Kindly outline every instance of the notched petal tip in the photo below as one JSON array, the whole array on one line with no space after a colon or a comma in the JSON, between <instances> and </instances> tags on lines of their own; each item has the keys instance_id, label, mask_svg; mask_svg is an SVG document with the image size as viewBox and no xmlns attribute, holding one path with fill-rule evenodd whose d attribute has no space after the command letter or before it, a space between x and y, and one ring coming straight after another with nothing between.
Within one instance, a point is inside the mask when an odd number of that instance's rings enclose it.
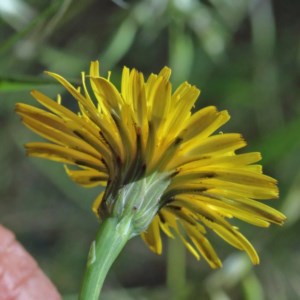
<instances>
[{"instance_id":1,"label":"notched petal tip","mask_svg":"<svg viewBox=\"0 0 300 300\"><path fill-rule=\"evenodd\" d=\"M98 60L94 60L96 61L92 61L90 65L90 76L93 77L100 77L100 64Z\"/></svg>"},{"instance_id":2,"label":"notched petal tip","mask_svg":"<svg viewBox=\"0 0 300 300\"><path fill-rule=\"evenodd\" d=\"M228 111L229 110L224 110L219 112L219 116L223 119L223 123L221 124L224 124L229 121L231 117Z\"/></svg>"},{"instance_id":3,"label":"notched petal tip","mask_svg":"<svg viewBox=\"0 0 300 300\"><path fill-rule=\"evenodd\" d=\"M222 260L217 260L215 261L208 261L209 266L213 269L219 269L223 267L223 265L221 261Z\"/></svg>"},{"instance_id":4,"label":"notched petal tip","mask_svg":"<svg viewBox=\"0 0 300 300\"><path fill-rule=\"evenodd\" d=\"M276 216L274 213L274 223L280 226L284 225L285 221L286 223L287 218L284 214L278 211L276 211Z\"/></svg>"},{"instance_id":5,"label":"notched petal tip","mask_svg":"<svg viewBox=\"0 0 300 300\"><path fill-rule=\"evenodd\" d=\"M171 69L168 67L166 66L162 68L158 75L161 76L163 76L166 80L170 80L169 79L171 75Z\"/></svg>"}]
</instances>

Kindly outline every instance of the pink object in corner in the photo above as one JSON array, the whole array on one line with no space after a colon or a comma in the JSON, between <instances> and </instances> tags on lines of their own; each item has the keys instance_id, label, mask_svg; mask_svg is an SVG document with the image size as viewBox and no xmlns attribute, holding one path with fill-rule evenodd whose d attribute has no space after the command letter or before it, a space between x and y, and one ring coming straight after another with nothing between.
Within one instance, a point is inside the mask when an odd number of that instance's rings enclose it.
<instances>
[{"instance_id":1,"label":"pink object in corner","mask_svg":"<svg viewBox=\"0 0 300 300\"><path fill-rule=\"evenodd\" d=\"M61 300L61 297L55 287L42 271L39 268L35 261L26 251L19 242L16 241L13 233L4 227L0 225L0 300Z\"/></svg>"}]
</instances>

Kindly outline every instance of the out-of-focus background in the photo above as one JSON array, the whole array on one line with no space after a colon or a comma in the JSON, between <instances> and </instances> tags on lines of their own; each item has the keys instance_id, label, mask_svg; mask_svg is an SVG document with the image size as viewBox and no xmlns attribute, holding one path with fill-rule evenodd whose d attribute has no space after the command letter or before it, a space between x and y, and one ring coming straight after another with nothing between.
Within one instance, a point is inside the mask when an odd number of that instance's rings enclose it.
<instances>
[{"instance_id":1,"label":"out-of-focus background","mask_svg":"<svg viewBox=\"0 0 300 300\"><path fill-rule=\"evenodd\" d=\"M198 262L177 243L165 240L163 256L152 254L139 238L130 241L111 271L106 281L102 299L203 299L216 300L239 299L255 300L266 299L300 299L300 167L300 38L300 1L242 0L146 0L134 1L116 0L112 1L82 0L0 0L0 184L0 222L12 229L56 285L66 300L76 299L89 245L99 226L89 207L101 189L85 189L74 184L65 175L62 165L38 159L25 157L23 143L40 139L22 125L14 110L15 102L34 103L29 93L33 89L39 89L55 99L57 93L62 93L63 102L72 106L74 102L57 83L43 74L44 69L54 71L74 82L80 81L80 72L88 69L90 60L100 59L102 75L112 69L112 81L119 83L122 66L134 67L149 75L166 65L173 68L172 82L174 86L185 80L200 87L202 93L196 109L208 105L215 105L220 109L228 109L233 119L222 130L242 133L250 145L245 151L257 150L262 152L265 172L278 179L281 192L280 200L268 203L286 213L288 220L284 227L271 226L268 230L241 224L241 229L259 250L261 265L252 267L247 257L218 239L212 241L225 264L222 270L212 271L204 261Z\"/></svg>"}]
</instances>

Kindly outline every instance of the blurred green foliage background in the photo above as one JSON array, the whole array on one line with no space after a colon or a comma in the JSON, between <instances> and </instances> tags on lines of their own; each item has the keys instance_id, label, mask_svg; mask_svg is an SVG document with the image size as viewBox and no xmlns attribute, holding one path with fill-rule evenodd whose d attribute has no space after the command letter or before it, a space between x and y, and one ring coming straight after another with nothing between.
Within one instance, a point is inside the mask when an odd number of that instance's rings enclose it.
<instances>
[{"instance_id":1,"label":"blurred green foliage background","mask_svg":"<svg viewBox=\"0 0 300 300\"><path fill-rule=\"evenodd\" d=\"M207 299L216 300L239 299L255 300L268 299L283 300L300 298L300 168L300 101L300 1L242 0L148 0L134 1L116 0L112 1L80 0L43 1L31 0L0 0L0 162L0 222L16 232L18 238L36 259L61 292L65 300L76 299L89 245L99 226L89 207L100 189L85 189L76 185L67 178L60 164L25 157L23 144L38 138L24 127L14 112L15 102L34 103L29 94L31 89L39 89L55 99L57 93L63 93L63 102L72 107L74 102L59 85L43 74L44 69L54 71L74 82L80 81L80 72L88 69L90 60L100 59L102 75L111 69L113 81L119 82L122 66L135 67L147 74L158 71L166 64L173 69L172 81L175 87L182 81L187 80L201 89L202 93L196 109L208 105L215 105L220 109L228 109L233 119L222 130L241 132L249 143L248 150L262 151L265 172L278 179L282 198L269 204L282 210L289 218L284 226L258 230L250 225L239 225L259 251L261 262L260 266L252 267L247 257L228 246L219 239L212 241L225 264L222 270L212 271L204 261L196 262L177 241L164 241L165 252L161 257L151 253L139 238L130 241L111 271L106 281L102 299Z\"/></svg>"}]
</instances>

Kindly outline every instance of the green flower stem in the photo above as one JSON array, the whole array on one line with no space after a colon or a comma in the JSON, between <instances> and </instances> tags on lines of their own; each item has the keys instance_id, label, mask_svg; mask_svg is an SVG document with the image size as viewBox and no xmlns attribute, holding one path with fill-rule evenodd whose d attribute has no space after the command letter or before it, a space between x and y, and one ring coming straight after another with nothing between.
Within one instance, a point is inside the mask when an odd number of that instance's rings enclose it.
<instances>
[{"instance_id":1,"label":"green flower stem","mask_svg":"<svg viewBox=\"0 0 300 300\"><path fill-rule=\"evenodd\" d=\"M106 276L111 266L125 245L132 235L131 217L125 217L121 219L111 217L106 219L101 225L96 237L95 241L92 242L89 254L86 268L83 280L79 297L79 300L98 300L101 289Z\"/></svg>"}]
</instances>

